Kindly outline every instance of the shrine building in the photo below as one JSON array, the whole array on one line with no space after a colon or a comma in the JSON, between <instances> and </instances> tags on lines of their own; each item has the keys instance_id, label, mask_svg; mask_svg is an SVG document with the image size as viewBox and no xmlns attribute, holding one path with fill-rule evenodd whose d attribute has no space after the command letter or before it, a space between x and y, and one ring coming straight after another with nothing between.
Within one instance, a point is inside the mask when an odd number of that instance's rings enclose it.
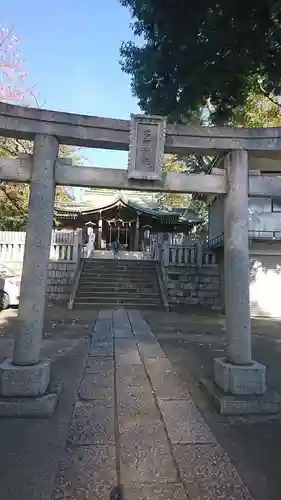
<instances>
[{"instance_id":1,"label":"shrine building","mask_svg":"<svg viewBox=\"0 0 281 500\"><path fill-rule=\"evenodd\" d=\"M149 193L130 191L96 190L86 189L82 191L82 201L72 201L56 203L55 208L55 221L57 228L66 229L73 229L84 228L86 238L87 226L91 225L96 233L95 248L101 250L106 249L114 240L118 239L121 245L129 251L141 251L149 241L150 234L161 233L179 233L187 235L194 231L197 225L203 221L194 211L182 207L166 210L159 208L154 193Z\"/></svg>"}]
</instances>

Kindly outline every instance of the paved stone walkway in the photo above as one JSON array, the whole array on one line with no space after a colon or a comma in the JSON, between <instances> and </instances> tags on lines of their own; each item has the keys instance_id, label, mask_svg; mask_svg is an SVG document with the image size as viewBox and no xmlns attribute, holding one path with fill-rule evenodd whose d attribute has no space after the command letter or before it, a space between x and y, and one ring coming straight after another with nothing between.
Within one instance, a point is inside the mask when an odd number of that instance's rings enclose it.
<instances>
[{"instance_id":1,"label":"paved stone walkway","mask_svg":"<svg viewBox=\"0 0 281 500\"><path fill-rule=\"evenodd\" d=\"M200 500L248 500L252 498L229 459L220 446L193 402L185 384L174 372L171 365L149 327L138 311L125 311L121 309L114 311L101 311L94 327L87 360L72 418L66 447L56 479L53 500Z\"/></svg>"}]
</instances>

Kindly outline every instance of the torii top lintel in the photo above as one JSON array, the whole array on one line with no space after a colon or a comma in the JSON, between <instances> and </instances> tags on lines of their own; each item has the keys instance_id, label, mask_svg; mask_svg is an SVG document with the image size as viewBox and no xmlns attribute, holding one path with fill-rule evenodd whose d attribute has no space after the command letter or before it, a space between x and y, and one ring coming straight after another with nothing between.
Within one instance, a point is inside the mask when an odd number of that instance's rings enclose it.
<instances>
[{"instance_id":1,"label":"torii top lintel","mask_svg":"<svg viewBox=\"0 0 281 500\"><path fill-rule=\"evenodd\" d=\"M62 144L94 148L125 150L129 149L130 120L123 120L75 114L15 105L0 102L0 135L10 137L32 140L36 134L44 134L56 136ZM280 157L281 147L281 127L253 129L224 127L187 127L179 125L168 125L166 130L165 147L165 153L185 154L189 152L195 152L200 154L217 156L231 150L244 149L248 150L251 155L267 157Z\"/></svg>"}]
</instances>

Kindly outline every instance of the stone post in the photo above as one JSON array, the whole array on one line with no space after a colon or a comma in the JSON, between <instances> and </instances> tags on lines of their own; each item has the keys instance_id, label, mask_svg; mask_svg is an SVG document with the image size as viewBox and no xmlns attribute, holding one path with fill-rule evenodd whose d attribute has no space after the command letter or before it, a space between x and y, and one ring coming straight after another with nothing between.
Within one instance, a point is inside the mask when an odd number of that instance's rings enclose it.
<instances>
[{"instance_id":1,"label":"stone post","mask_svg":"<svg viewBox=\"0 0 281 500\"><path fill-rule=\"evenodd\" d=\"M77 263L78 263L79 257L79 252L80 238L80 234L79 230L75 230L77 231L74 231L73 242L73 249L72 260Z\"/></svg>"},{"instance_id":2,"label":"stone post","mask_svg":"<svg viewBox=\"0 0 281 500\"><path fill-rule=\"evenodd\" d=\"M17 365L30 365L39 362L44 317L45 295L47 282L53 219L53 211L55 190L54 177L54 165L57 157L59 146L57 139L51 136L37 135L34 141L33 170L30 188L30 194L24 258L21 285L19 313L20 330L15 340L13 363Z\"/></svg>"},{"instance_id":3,"label":"stone post","mask_svg":"<svg viewBox=\"0 0 281 500\"><path fill-rule=\"evenodd\" d=\"M247 151L239 150L228 153L225 162L228 190L224 204L224 243L225 315L227 344L226 359L218 358L214 360L214 376L216 384L226 392L230 392L234 394L262 394L266 391L265 378L265 367L251 360L251 326L249 304L249 261L248 238L248 156Z\"/></svg>"},{"instance_id":4,"label":"stone post","mask_svg":"<svg viewBox=\"0 0 281 500\"><path fill-rule=\"evenodd\" d=\"M101 249L102 235L102 226L103 222L102 219L102 215L100 211L98 225L97 242L97 247L95 247L99 250Z\"/></svg>"},{"instance_id":5,"label":"stone post","mask_svg":"<svg viewBox=\"0 0 281 500\"><path fill-rule=\"evenodd\" d=\"M203 245L200 240L195 242L196 254L196 259L197 267L202 267L203 253Z\"/></svg>"},{"instance_id":6,"label":"stone post","mask_svg":"<svg viewBox=\"0 0 281 500\"><path fill-rule=\"evenodd\" d=\"M21 286L18 322L18 331L15 340L13 359L6 359L0 366L0 395L9 399L2 403L0 399L0 415L11 416L26 416L30 415L50 416L54 410L57 400L57 395L45 394L49 386L50 381L51 367L49 360L40 360L40 353L44 320L45 300L53 222L53 208L55 192L54 173L54 167L60 145L55 137L39 134L35 136L32 173L30 189L29 208Z\"/></svg>"},{"instance_id":7,"label":"stone post","mask_svg":"<svg viewBox=\"0 0 281 500\"><path fill-rule=\"evenodd\" d=\"M139 251L140 249L140 230L139 215L137 215L135 230L134 248L135 251Z\"/></svg>"},{"instance_id":8,"label":"stone post","mask_svg":"<svg viewBox=\"0 0 281 500\"><path fill-rule=\"evenodd\" d=\"M248 159L246 151L234 151L227 156L225 163L225 167L228 183L228 193L225 198L224 207L224 255L225 277L225 300L226 322L227 346L227 360L235 364L247 364L251 362L251 327L249 307L249 260L248 237Z\"/></svg>"},{"instance_id":9,"label":"stone post","mask_svg":"<svg viewBox=\"0 0 281 500\"><path fill-rule=\"evenodd\" d=\"M170 244L168 240L164 241L162 245L163 247L163 263L164 267L168 267L169 266L170 256Z\"/></svg>"}]
</instances>

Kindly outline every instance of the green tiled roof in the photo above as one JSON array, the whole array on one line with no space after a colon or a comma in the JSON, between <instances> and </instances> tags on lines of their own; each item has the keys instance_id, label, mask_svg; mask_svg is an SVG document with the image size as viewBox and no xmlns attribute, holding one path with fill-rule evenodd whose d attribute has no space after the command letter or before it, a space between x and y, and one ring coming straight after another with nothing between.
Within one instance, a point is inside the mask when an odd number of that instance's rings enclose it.
<instances>
[{"instance_id":1,"label":"green tiled roof","mask_svg":"<svg viewBox=\"0 0 281 500\"><path fill-rule=\"evenodd\" d=\"M146 213L154 217L167 219L171 218L175 218L182 222L200 222L201 218L194 212L183 207L169 210L164 210L159 207L154 193L149 193L132 191L128 191L84 190L84 200L80 201L57 202L55 206L56 212L64 215L76 213L78 215L84 213L96 212L118 204L119 203L124 206L127 206L141 213Z\"/></svg>"}]
</instances>

